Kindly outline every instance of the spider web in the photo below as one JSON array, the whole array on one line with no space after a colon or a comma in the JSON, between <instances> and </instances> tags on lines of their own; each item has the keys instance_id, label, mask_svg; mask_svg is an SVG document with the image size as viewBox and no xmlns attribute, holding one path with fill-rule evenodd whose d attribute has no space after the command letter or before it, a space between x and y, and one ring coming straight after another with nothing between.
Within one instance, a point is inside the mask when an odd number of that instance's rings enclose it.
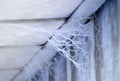
<instances>
[{"instance_id":1,"label":"spider web","mask_svg":"<svg viewBox=\"0 0 120 81\"><path fill-rule=\"evenodd\" d=\"M88 32L89 28L84 26L82 28L81 26L81 30L83 31L77 30L61 31L57 33L53 36L53 40L49 40L50 43L54 46L55 46L55 47L59 53L65 57L73 62L73 65L74 63L76 67L79 68L84 65L87 65L90 59L89 60L90 56L88 52L89 36L89 30Z\"/></svg>"}]
</instances>

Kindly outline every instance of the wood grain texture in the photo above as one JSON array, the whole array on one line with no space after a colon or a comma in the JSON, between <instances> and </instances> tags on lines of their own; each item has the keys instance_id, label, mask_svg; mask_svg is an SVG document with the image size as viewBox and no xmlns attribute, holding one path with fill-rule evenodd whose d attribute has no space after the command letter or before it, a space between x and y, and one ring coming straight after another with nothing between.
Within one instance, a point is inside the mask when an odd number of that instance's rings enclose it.
<instances>
[{"instance_id":1,"label":"wood grain texture","mask_svg":"<svg viewBox=\"0 0 120 81\"><path fill-rule=\"evenodd\" d=\"M119 55L118 51L119 45L119 30L117 24L118 23L117 20L117 10L116 6L117 4L115 0L110 0L105 3L103 7L102 6L98 13L95 13L98 15L96 19L98 20L96 21L95 22L96 26L94 27L97 28L96 33L96 35L95 33L97 39L96 40L96 46L95 44L96 48L95 56L96 62L95 60L96 64L96 80L99 81L120 81L118 80L119 72L118 74L119 70Z\"/></svg>"}]
</instances>

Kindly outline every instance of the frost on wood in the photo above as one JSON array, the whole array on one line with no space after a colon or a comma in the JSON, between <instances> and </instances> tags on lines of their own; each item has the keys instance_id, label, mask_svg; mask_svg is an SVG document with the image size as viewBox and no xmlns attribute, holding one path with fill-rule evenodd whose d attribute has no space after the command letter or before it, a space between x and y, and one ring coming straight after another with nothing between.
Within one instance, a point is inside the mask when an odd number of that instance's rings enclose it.
<instances>
[{"instance_id":1,"label":"frost on wood","mask_svg":"<svg viewBox=\"0 0 120 81\"><path fill-rule=\"evenodd\" d=\"M65 58L64 58L59 54L57 53L53 58L50 62L49 60L49 64L44 65L42 68L43 69L38 70L34 76L32 77L30 81L65 81L66 80L66 76L64 72L66 71L65 64Z\"/></svg>"},{"instance_id":2,"label":"frost on wood","mask_svg":"<svg viewBox=\"0 0 120 81\"><path fill-rule=\"evenodd\" d=\"M118 69L119 67L119 52L118 54L119 44L118 40L119 38L119 27L117 25L117 16L116 9L117 11L116 6L116 0L108 0L105 5L101 8L97 14L95 24L96 24L95 27L95 42L96 40L95 48L96 46L95 53L96 75L96 80L101 81L118 81L120 80L119 77L120 70Z\"/></svg>"}]
</instances>

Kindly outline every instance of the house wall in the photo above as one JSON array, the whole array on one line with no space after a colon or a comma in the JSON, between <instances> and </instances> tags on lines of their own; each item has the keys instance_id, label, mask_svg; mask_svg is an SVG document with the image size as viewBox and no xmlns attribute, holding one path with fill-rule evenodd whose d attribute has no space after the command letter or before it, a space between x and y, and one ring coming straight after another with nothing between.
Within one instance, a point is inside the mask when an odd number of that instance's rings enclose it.
<instances>
[{"instance_id":1,"label":"house wall","mask_svg":"<svg viewBox=\"0 0 120 81\"><path fill-rule=\"evenodd\" d=\"M120 13L119 7L120 1L118 0L108 0L91 18L89 23L89 21L84 24L81 25L80 21L78 20L80 19L79 12L75 13L71 18L71 20L64 24L62 31L68 29L72 29L70 30L77 28L81 33L82 29L82 28L86 30L85 31L89 31L89 36L85 36L87 32L80 34L80 37L84 37L87 39L83 41L88 44L85 45L87 45L86 48L81 47L83 48L81 49L87 49L86 53L87 52L86 56L88 59L89 60L83 59L86 57L79 57L79 59L77 59L78 57L73 58L78 60L76 61L81 63L80 64L84 63L85 61L86 65L85 67L84 65L76 68L76 67L68 58L67 60L59 54L56 54L56 56L54 56L56 52L55 50L51 51L53 49L47 49L44 51L40 52L33 60L35 60L33 63L33 65L32 64L28 65L30 66L30 69L26 68L26 73L20 71L21 75L23 73L25 74L18 76L20 75L14 77L11 81L21 81L31 78L30 80L33 81L38 81L36 80L43 81L120 81L120 63L119 40L119 36L120 16L119 12ZM32 73L33 67L34 66L35 71L33 77L26 77L28 72L28 76L30 70ZM46 58L42 58L42 59L39 58L41 53L45 53L50 55L50 53L53 55L48 57L46 54ZM85 53L77 53L77 55L82 56L84 56ZM41 62L46 63L43 67L42 67L41 66ZM41 67L40 69L36 67L37 65L40 67ZM3 72L1 72L0 74L2 77L3 73ZM52 58L53 57L52 61L48 58ZM84 25L88 27L85 29ZM7 74L4 74L5 78L6 77L5 75ZM51 61L48 62L48 59L49 60ZM62 24L64 21L63 19ZM47 62L45 62L46 60L47 59ZM11 75L10 73L8 76ZM53 24L57 25L54 23L53 23ZM3 77L4 79L2 80L6 79Z\"/></svg>"}]
</instances>

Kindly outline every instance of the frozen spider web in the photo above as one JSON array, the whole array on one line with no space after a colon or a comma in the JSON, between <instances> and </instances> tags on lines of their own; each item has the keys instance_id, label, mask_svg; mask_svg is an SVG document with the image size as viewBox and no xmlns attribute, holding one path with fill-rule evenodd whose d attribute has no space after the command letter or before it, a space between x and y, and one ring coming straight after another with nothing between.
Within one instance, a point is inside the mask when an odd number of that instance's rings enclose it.
<instances>
[{"instance_id":1,"label":"frozen spider web","mask_svg":"<svg viewBox=\"0 0 120 81\"><path fill-rule=\"evenodd\" d=\"M80 69L85 68L84 66L88 65L88 64L90 60L89 49L88 50L89 39L88 32L89 34L88 29L89 31L88 27L84 27L84 26L80 29L83 31L77 30L69 30L61 31L57 33L53 36L53 40L49 40L49 41L57 50L61 55L73 62L73 63L76 67Z\"/></svg>"},{"instance_id":2,"label":"frozen spider web","mask_svg":"<svg viewBox=\"0 0 120 81\"><path fill-rule=\"evenodd\" d=\"M80 69L84 68L88 66L90 61L90 43L91 39L90 41L91 37L91 28L89 25L88 27L89 23L88 25L80 25L79 27L73 28L72 29L68 27L69 28L65 29L63 28L62 30L60 29L56 31L56 33L53 31L55 33L54 35L50 33L51 31L50 32L42 28L38 31L43 32L47 34L50 34L51 36L51 38L50 39L46 38L42 38L47 40L48 40L48 41L52 46L52 47L56 49L56 51L67 59L71 61L76 67L76 68Z\"/></svg>"},{"instance_id":3,"label":"frozen spider web","mask_svg":"<svg viewBox=\"0 0 120 81\"><path fill-rule=\"evenodd\" d=\"M52 47L56 48L57 52L64 57L72 62L73 64L77 69L78 76L80 81L86 81L90 79L90 60L91 56L90 58L91 55L89 49L90 51L90 27L88 26L89 27L85 26L81 26L80 29L70 29L62 31L61 30L54 34L51 39L48 40L52 46ZM39 74L39 72L35 75L43 76L44 74L47 75L44 72L44 70L42 74L41 71ZM34 76L33 78L35 78ZM45 78L44 76L43 78Z\"/></svg>"},{"instance_id":4,"label":"frozen spider web","mask_svg":"<svg viewBox=\"0 0 120 81\"><path fill-rule=\"evenodd\" d=\"M55 48L58 53L67 59L70 60L77 69L78 75L79 75L78 78L80 75L80 81L86 81L90 79L91 69L91 51L90 53L91 48L91 44L93 37L90 37L94 34L90 32L94 32L90 30L92 30L91 24L89 23L86 25L81 25L77 27L72 27L72 29L67 26L66 27L68 28L63 28L62 30L62 28L56 31L56 34L55 32L53 36L50 32L49 32L43 29L41 29L41 32L43 32L51 34L52 37L49 39L47 39L49 43L50 43L53 48ZM77 23L76 21L75 23ZM38 74L39 76L39 73ZM40 74L41 76L41 73Z\"/></svg>"},{"instance_id":5,"label":"frozen spider web","mask_svg":"<svg viewBox=\"0 0 120 81\"><path fill-rule=\"evenodd\" d=\"M65 58L69 60L74 64L77 69L79 75L81 76L79 80L81 81L85 81L89 79L90 77L90 71L91 69L90 64L91 60L90 62L91 58L90 49L90 29L88 25L88 27L84 26L83 26L81 27L80 28L80 29L67 30L61 31L58 32L54 35L52 40L49 40L50 44L52 44L56 49L59 53L60 54L65 57Z\"/></svg>"}]
</instances>

